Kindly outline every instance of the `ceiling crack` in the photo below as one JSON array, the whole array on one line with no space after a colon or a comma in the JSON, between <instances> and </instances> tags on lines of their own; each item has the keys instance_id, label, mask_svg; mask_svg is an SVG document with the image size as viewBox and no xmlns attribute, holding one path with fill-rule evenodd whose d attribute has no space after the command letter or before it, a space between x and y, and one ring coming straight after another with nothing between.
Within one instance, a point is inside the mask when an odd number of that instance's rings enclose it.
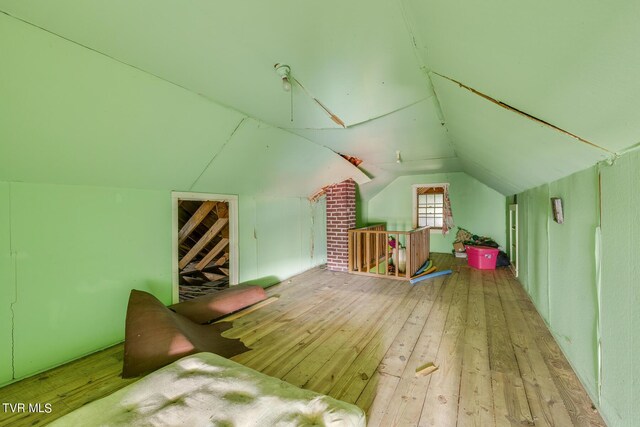
<instances>
[{"instance_id":1,"label":"ceiling crack","mask_svg":"<svg viewBox=\"0 0 640 427\"><path fill-rule=\"evenodd\" d=\"M605 148L587 140L577 135L563 129L544 120L538 118L532 115L494 98L456 80L431 70L432 73L458 85L462 88L491 102L501 107L502 108L520 115L537 123L555 130L581 142L603 151L615 157L615 153Z\"/></svg>"}]
</instances>

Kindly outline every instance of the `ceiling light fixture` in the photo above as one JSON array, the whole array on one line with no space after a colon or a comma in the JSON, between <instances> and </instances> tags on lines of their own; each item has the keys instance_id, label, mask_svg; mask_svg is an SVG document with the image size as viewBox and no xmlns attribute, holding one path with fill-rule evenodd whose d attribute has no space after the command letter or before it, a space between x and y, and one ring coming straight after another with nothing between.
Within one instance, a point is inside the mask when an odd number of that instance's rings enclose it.
<instances>
[{"instance_id":1,"label":"ceiling light fixture","mask_svg":"<svg viewBox=\"0 0 640 427\"><path fill-rule=\"evenodd\" d=\"M275 63L274 68L277 74L280 76L283 90L291 94L290 99L291 122L293 122L293 89L292 84L295 82L298 87L310 98L329 115L330 119L335 123L344 128L346 128L345 122L332 112L318 99L309 92L302 83L291 74L291 67L285 64Z\"/></svg>"},{"instance_id":2,"label":"ceiling light fixture","mask_svg":"<svg viewBox=\"0 0 640 427\"><path fill-rule=\"evenodd\" d=\"M291 91L292 86L291 85L290 76L291 70L288 65L276 63L274 66L276 73L281 77L282 85L283 90L287 92Z\"/></svg>"}]
</instances>

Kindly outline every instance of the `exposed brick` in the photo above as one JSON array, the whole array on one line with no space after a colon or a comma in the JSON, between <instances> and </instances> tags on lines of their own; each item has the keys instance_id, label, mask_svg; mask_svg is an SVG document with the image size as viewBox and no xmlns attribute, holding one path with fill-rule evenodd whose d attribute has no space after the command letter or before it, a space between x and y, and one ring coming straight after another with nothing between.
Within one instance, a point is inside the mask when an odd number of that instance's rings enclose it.
<instances>
[{"instance_id":1,"label":"exposed brick","mask_svg":"<svg viewBox=\"0 0 640 427\"><path fill-rule=\"evenodd\" d=\"M355 228L356 208L355 198L356 190L354 181L350 179L334 185L330 187L326 190L326 208L327 216L326 220L327 234L327 268L333 271L348 271L348 230Z\"/></svg>"}]
</instances>

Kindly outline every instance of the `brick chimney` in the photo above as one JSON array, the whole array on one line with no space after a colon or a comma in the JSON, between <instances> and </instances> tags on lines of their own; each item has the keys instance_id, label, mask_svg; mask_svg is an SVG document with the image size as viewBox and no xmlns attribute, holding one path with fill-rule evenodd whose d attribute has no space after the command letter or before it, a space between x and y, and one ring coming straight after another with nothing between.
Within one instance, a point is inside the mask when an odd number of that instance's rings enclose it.
<instances>
[{"instance_id":1,"label":"brick chimney","mask_svg":"<svg viewBox=\"0 0 640 427\"><path fill-rule=\"evenodd\" d=\"M327 266L328 270L346 272L348 269L348 229L355 228L356 222L356 184L353 179L349 179L337 184L331 186L326 189L326 201L327 255Z\"/></svg>"}]
</instances>

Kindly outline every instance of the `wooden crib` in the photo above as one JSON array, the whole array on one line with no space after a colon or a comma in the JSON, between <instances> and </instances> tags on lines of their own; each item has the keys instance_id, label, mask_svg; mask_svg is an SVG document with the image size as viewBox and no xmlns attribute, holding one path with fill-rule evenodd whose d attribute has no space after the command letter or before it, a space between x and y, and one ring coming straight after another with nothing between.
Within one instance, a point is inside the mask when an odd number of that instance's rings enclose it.
<instances>
[{"instance_id":1,"label":"wooden crib","mask_svg":"<svg viewBox=\"0 0 640 427\"><path fill-rule=\"evenodd\" d=\"M348 230L348 272L355 274L382 277L387 277L402 280L409 280L422 265L430 258L430 242L429 227L424 227L409 231L388 231L383 223L366 227ZM398 250L398 242L402 245L403 249ZM391 246L395 244L395 249Z\"/></svg>"}]
</instances>

